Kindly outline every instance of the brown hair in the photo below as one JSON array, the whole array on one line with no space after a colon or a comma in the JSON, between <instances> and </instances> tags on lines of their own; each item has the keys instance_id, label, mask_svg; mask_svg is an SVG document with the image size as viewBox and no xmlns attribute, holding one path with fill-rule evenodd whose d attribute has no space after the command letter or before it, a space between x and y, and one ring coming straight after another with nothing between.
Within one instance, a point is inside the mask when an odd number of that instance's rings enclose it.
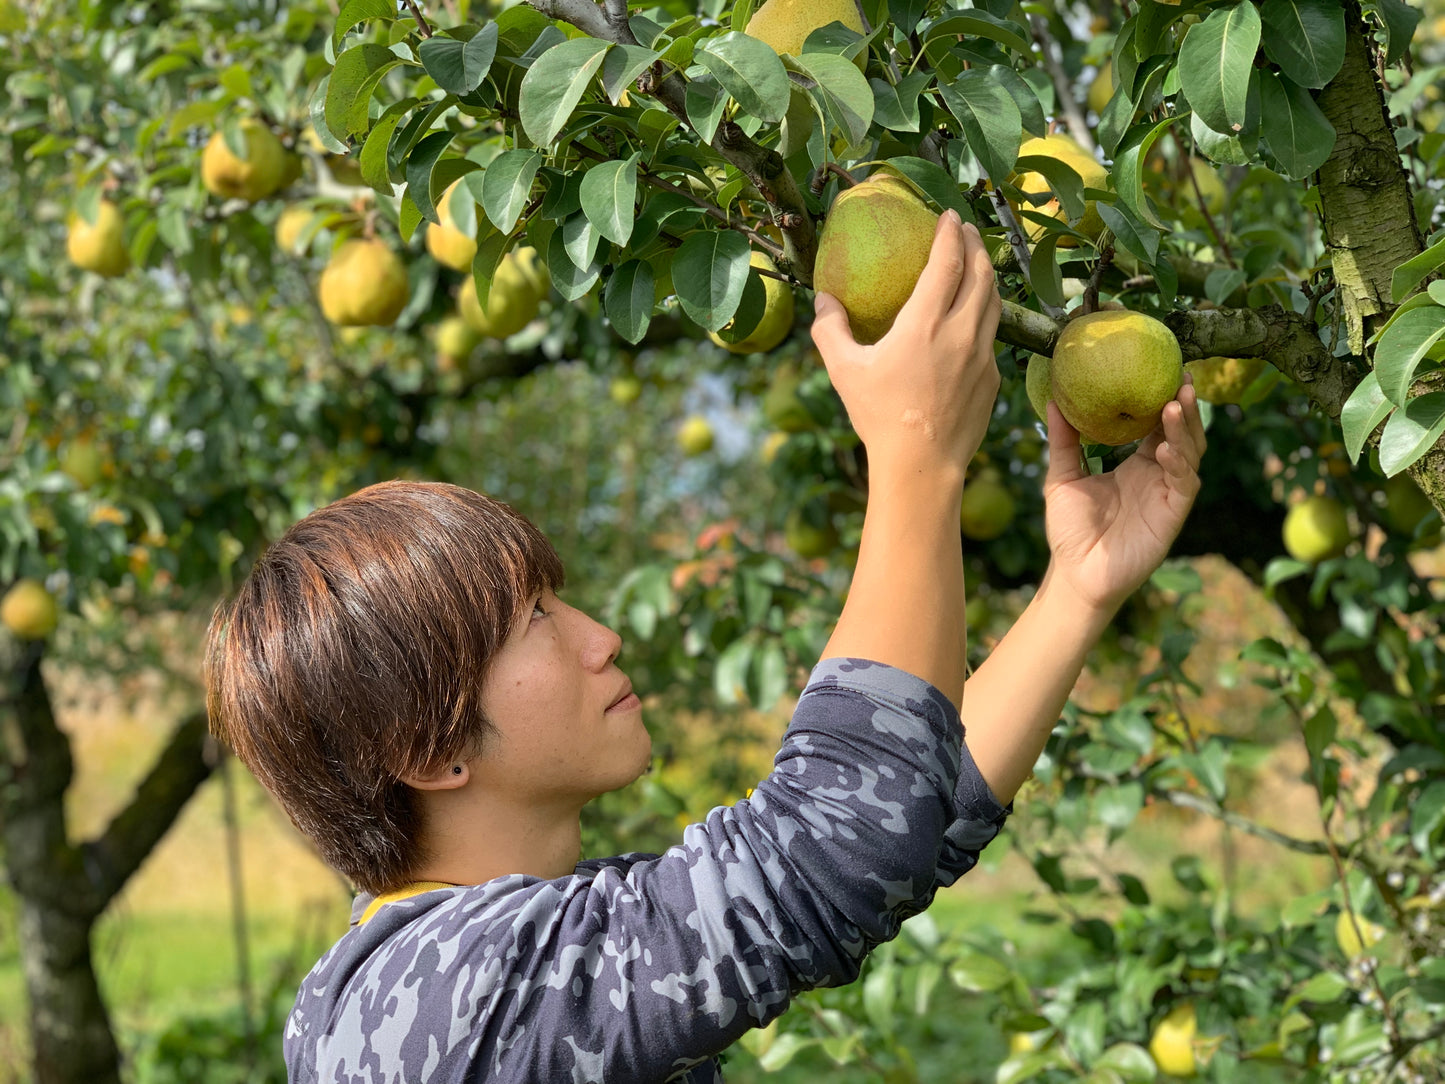
<instances>
[{"instance_id":1,"label":"brown hair","mask_svg":"<svg viewBox=\"0 0 1445 1084\"><path fill-rule=\"evenodd\" d=\"M205 666L210 728L259 779L329 864L366 892L394 890L427 857L418 851L419 813L415 793L398 776L438 771L450 761L480 755L491 729L480 708L481 685L491 661L537 592L562 586L562 563L540 530L505 504L466 489L445 484L392 481L373 485L310 514L292 526L254 565L233 601L218 605L210 626Z\"/></svg>"}]
</instances>

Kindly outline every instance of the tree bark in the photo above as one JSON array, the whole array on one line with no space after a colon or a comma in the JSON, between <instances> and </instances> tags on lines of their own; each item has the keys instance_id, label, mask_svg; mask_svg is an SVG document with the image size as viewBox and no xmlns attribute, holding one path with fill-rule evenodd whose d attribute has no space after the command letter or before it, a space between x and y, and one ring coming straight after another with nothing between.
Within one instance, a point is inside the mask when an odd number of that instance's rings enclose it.
<instances>
[{"instance_id":1,"label":"tree bark","mask_svg":"<svg viewBox=\"0 0 1445 1084\"><path fill-rule=\"evenodd\" d=\"M56 724L41 668L42 645L21 643L0 636L0 836L4 842L5 874L19 901L19 944L29 1003L35 1084L120 1084L120 1056L94 969L90 945L94 924L212 770L204 712L183 721L130 802L97 840L76 846L68 840L63 803L75 771L68 739Z\"/></svg>"}]
</instances>

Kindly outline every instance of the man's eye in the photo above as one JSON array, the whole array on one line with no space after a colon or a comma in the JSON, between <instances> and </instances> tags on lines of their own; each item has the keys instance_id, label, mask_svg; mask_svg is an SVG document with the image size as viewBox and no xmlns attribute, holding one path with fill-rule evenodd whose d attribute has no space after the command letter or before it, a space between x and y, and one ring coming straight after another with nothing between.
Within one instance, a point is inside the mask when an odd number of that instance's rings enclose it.
<instances>
[{"instance_id":1,"label":"man's eye","mask_svg":"<svg viewBox=\"0 0 1445 1084\"><path fill-rule=\"evenodd\" d=\"M534 607L532 613L533 617L541 616L543 617L548 616L547 612L543 607L541 598L539 597L534 603Z\"/></svg>"}]
</instances>

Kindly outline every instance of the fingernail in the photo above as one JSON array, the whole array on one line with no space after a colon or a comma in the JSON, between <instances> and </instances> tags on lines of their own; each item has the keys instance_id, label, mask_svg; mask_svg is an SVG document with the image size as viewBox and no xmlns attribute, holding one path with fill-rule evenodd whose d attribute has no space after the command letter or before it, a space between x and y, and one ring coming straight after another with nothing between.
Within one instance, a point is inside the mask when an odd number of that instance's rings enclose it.
<instances>
[{"instance_id":1,"label":"fingernail","mask_svg":"<svg viewBox=\"0 0 1445 1084\"><path fill-rule=\"evenodd\" d=\"M944 212L944 217L949 220L951 225L957 226L961 226L961 218L956 209L951 208Z\"/></svg>"}]
</instances>

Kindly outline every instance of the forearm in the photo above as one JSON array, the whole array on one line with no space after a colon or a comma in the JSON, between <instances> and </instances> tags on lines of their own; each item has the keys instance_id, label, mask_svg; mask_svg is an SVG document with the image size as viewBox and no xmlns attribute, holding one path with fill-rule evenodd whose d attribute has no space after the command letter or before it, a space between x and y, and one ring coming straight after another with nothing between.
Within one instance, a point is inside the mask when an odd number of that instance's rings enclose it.
<instances>
[{"instance_id":1,"label":"forearm","mask_svg":"<svg viewBox=\"0 0 1445 1084\"><path fill-rule=\"evenodd\" d=\"M1089 652L1112 616L1112 611L1101 611L1083 603L1048 572L1026 610L964 687L962 712L968 748L995 796L1003 803L1009 803L1031 771L1059 717Z\"/></svg>"},{"instance_id":2,"label":"forearm","mask_svg":"<svg viewBox=\"0 0 1445 1084\"><path fill-rule=\"evenodd\" d=\"M923 679L948 695L957 708L965 676L965 630L963 614L963 564L957 531L963 472L943 469L881 472L873 476L857 565L844 609L822 656L862 658L890 665Z\"/></svg>"}]
</instances>

